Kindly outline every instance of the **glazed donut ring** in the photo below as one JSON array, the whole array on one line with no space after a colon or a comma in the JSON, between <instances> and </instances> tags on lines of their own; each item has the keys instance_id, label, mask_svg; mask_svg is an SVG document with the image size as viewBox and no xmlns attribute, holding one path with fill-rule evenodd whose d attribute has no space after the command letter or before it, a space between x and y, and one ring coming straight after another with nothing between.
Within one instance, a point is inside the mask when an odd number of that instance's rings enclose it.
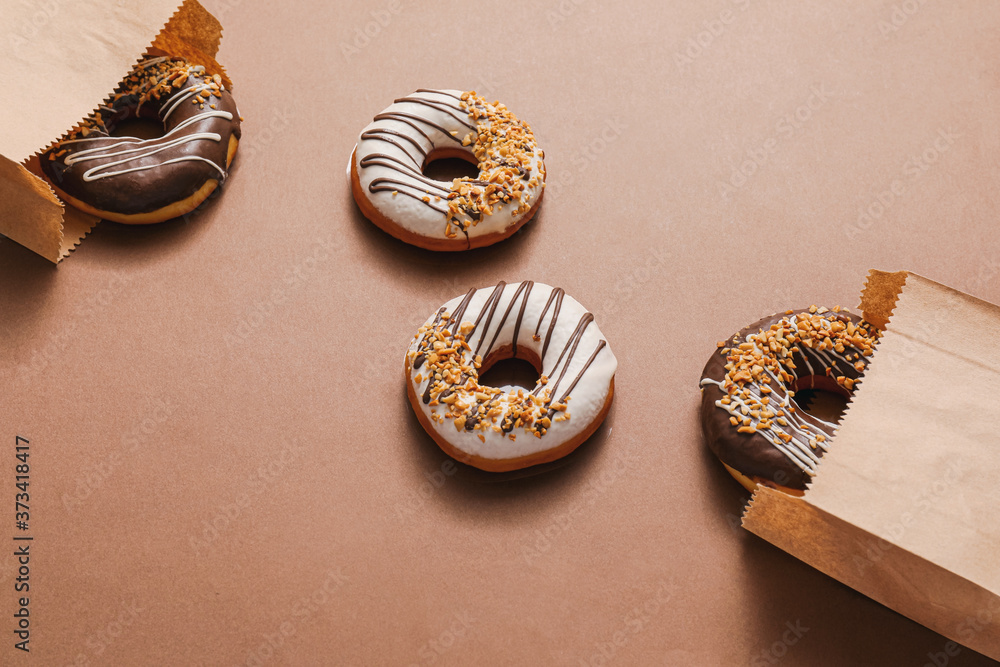
<instances>
[{"instance_id":1,"label":"glazed donut ring","mask_svg":"<svg viewBox=\"0 0 1000 667\"><path fill-rule=\"evenodd\" d=\"M377 116L361 133L351 159L349 174L353 196L364 215L380 228L403 241L429 250L455 251L490 245L510 236L533 217L542 198L545 176L543 157L530 128L499 103L490 104L473 92L422 89L397 100ZM478 165L477 177L456 179L449 183L435 180L423 175L424 168L436 158L459 157Z\"/></svg>"},{"instance_id":2,"label":"glazed donut ring","mask_svg":"<svg viewBox=\"0 0 1000 667\"><path fill-rule=\"evenodd\" d=\"M127 224L147 224L161 222L187 213L197 207L225 180L241 136L239 112L230 93L225 88L219 75L208 75L203 67L179 58L148 57L138 63L118 87L111 100L40 156L41 169L59 196L69 204L101 218ZM153 139L112 135L117 124L129 118L145 118L163 123L164 135Z\"/></svg>"},{"instance_id":3,"label":"glazed donut ring","mask_svg":"<svg viewBox=\"0 0 1000 667\"><path fill-rule=\"evenodd\" d=\"M737 333L729 342L721 342L703 370L701 421L707 444L735 478L751 491L760 483L799 495L807 486L838 425L809 414L795 399L795 392L802 389L822 389L850 397L856 382L863 374L880 334L875 327L843 309L811 308L798 311L791 310L762 319Z\"/></svg>"},{"instance_id":4,"label":"glazed donut ring","mask_svg":"<svg viewBox=\"0 0 1000 667\"><path fill-rule=\"evenodd\" d=\"M494 288L475 289L444 304L418 331L406 354L404 366L408 397L422 426L448 455L481 469L496 472L514 470L558 459L574 450L600 426L612 405L617 360L590 313L561 289L527 281L514 285L501 282ZM497 361L513 357L529 361L541 373L538 383L531 391L518 387L491 387L479 384L478 377Z\"/></svg>"}]
</instances>

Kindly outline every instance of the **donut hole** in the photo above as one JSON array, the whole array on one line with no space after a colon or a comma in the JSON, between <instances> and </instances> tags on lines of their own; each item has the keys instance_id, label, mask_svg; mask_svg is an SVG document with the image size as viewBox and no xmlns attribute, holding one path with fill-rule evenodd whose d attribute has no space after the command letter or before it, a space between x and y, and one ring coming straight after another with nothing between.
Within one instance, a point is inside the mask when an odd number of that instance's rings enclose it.
<instances>
[{"instance_id":1,"label":"donut hole","mask_svg":"<svg viewBox=\"0 0 1000 667\"><path fill-rule=\"evenodd\" d=\"M114 137L119 137L138 138L144 140L155 139L161 137L164 133L164 129L162 123L146 118L137 118L133 117L114 122L109 128L110 130L109 134Z\"/></svg>"},{"instance_id":2,"label":"donut hole","mask_svg":"<svg viewBox=\"0 0 1000 667\"><path fill-rule=\"evenodd\" d=\"M850 399L850 393L831 378L824 376L805 376L797 380L790 388L795 392L794 400L798 407L814 417L833 423L838 423L846 410Z\"/></svg>"},{"instance_id":3,"label":"donut hole","mask_svg":"<svg viewBox=\"0 0 1000 667\"><path fill-rule=\"evenodd\" d=\"M438 149L430 153L425 160L422 169L423 175L434 180L449 184L456 178L466 178L475 179L479 177L479 167L474 155L467 151L455 149Z\"/></svg>"},{"instance_id":4,"label":"donut hole","mask_svg":"<svg viewBox=\"0 0 1000 667\"><path fill-rule=\"evenodd\" d=\"M517 358L510 354L510 347L498 354L493 353L485 359L480 370L478 382L482 386L487 386L499 388L522 388L529 391L535 388L539 380L540 372L533 359L523 358L520 354Z\"/></svg>"}]
</instances>

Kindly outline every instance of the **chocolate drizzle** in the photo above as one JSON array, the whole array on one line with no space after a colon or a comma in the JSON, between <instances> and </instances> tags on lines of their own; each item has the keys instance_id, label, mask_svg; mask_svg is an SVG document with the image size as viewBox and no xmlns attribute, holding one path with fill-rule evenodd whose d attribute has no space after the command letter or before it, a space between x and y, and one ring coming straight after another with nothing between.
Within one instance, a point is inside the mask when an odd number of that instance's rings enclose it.
<instances>
[{"instance_id":1,"label":"chocolate drizzle","mask_svg":"<svg viewBox=\"0 0 1000 667\"><path fill-rule=\"evenodd\" d=\"M420 154L421 158L426 158L427 153L420 145L418 141L403 133L395 130L384 128L378 128L363 132L361 135L362 140L373 140L382 141L394 145L408 155L409 151L400 144L389 137L397 137L405 140L411 143ZM422 159L419 162L416 158L412 158L415 165L422 165Z\"/></svg>"},{"instance_id":2,"label":"chocolate drizzle","mask_svg":"<svg viewBox=\"0 0 1000 667\"><path fill-rule=\"evenodd\" d=\"M385 120L395 120L407 124L427 140L428 142L432 142L432 138L424 132L417 123L421 123L434 128L450 139L461 145L461 139L453 135L444 127L429 120L416 115L402 112L387 112L376 115L374 121Z\"/></svg>"},{"instance_id":3,"label":"chocolate drizzle","mask_svg":"<svg viewBox=\"0 0 1000 667\"><path fill-rule=\"evenodd\" d=\"M594 317L591 313L587 312L580 319L573 333L568 339L555 364L551 372L553 375L565 356L566 362L562 368L562 370L551 389L551 394L554 395L566 372L575 354L580 341L590 323L594 321ZM537 395L541 388L539 385L532 393ZM566 353L568 349L569 353L567 357Z\"/></svg>"},{"instance_id":4,"label":"chocolate drizzle","mask_svg":"<svg viewBox=\"0 0 1000 667\"><path fill-rule=\"evenodd\" d=\"M450 213L449 209L435 203L431 196L446 200L452 191L440 182L424 176L422 172L429 153L416 139L400 131L383 127L377 127L362 132L360 139L385 142L394 146L410 159L412 166L395 157L381 153L366 155L359 162L359 167L363 169L378 166L398 172L404 180L385 177L376 177L369 183L368 190L372 193L388 191L405 195L446 216ZM461 146L462 140L437 123L411 113L387 110L375 116L373 121L391 120L406 124L416 132L433 148L435 143L431 138L417 123L433 128ZM467 121L468 114L460 106L414 96L395 99L394 103L414 103L447 113L473 131L476 126ZM448 96L460 101L458 97L443 91L420 89L416 93L438 94ZM411 154L409 150L395 138L404 139L419 152L419 159ZM454 115L453 111L462 112L463 116ZM420 186L406 179L411 179L424 186Z\"/></svg>"},{"instance_id":5,"label":"chocolate drizzle","mask_svg":"<svg viewBox=\"0 0 1000 667\"><path fill-rule=\"evenodd\" d=\"M584 374L591 366L599 353L607 344L605 340L600 340L594 351L585 363L568 388L558 400L561 403L565 402Z\"/></svg>"},{"instance_id":6,"label":"chocolate drizzle","mask_svg":"<svg viewBox=\"0 0 1000 667\"><path fill-rule=\"evenodd\" d=\"M487 308L489 308L489 314L486 320L483 337L481 336L473 354L477 356L480 354L480 349L482 344L498 305L500 297L507 283L500 281L488 299L475 323L473 330L469 335L470 340L478 329L480 321ZM497 328L497 334L503 326L509 313L509 307ZM519 290L525 285L522 282ZM489 349L485 352L488 356L490 350Z\"/></svg>"},{"instance_id":7,"label":"chocolate drizzle","mask_svg":"<svg viewBox=\"0 0 1000 667\"><path fill-rule=\"evenodd\" d=\"M469 305L477 290L476 288L471 288L467 293L456 310L451 316L450 320L453 322L457 322L460 324Z\"/></svg>"},{"instance_id":8,"label":"chocolate drizzle","mask_svg":"<svg viewBox=\"0 0 1000 667\"><path fill-rule=\"evenodd\" d=\"M451 97L456 100L460 101L462 100L461 96L457 95L446 90L428 89L417 89L416 93L434 93L446 96Z\"/></svg>"},{"instance_id":9,"label":"chocolate drizzle","mask_svg":"<svg viewBox=\"0 0 1000 667\"><path fill-rule=\"evenodd\" d=\"M360 166L364 168L372 166L382 166L399 171L409 177L423 183L427 186L424 193L433 193L440 197L446 197L450 191L442 187L440 183L424 176L420 170L409 166L396 157L380 153L376 153L367 156L360 161ZM406 189L414 187L411 183L384 177L373 179L369 185L369 192L390 191L398 192L413 198L446 215L447 210L430 202L423 201L424 196ZM395 144L394 140L389 142Z\"/></svg>"},{"instance_id":10,"label":"chocolate drizzle","mask_svg":"<svg viewBox=\"0 0 1000 667\"><path fill-rule=\"evenodd\" d=\"M542 321L550 306L555 300L555 305L543 346L541 356L544 359L556 322L558 318L565 292L560 288L555 288L551 294L544 308L540 317L534 333L534 338L538 340L538 336Z\"/></svg>"},{"instance_id":11,"label":"chocolate drizzle","mask_svg":"<svg viewBox=\"0 0 1000 667\"><path fill-rule=\"evenodd\" d=\"M490 354L517 301L521 296L521 305L516 319L514 332L511 344L512 354L516 357L517 341L524 312L534 281L525 281L519 284L511 300L498 323L494 335L486 349L482 351L482 345L488 332L506 283L500 281L484 304L466 341L470 341L479 330L482 319L486 317L482 335L472 354L485 358ZM562 370L549 392L554 395L576 353L577 347L587 328L594 320L593 314L587 312L581 318L573 332L566 342L551 370L547 374L543 366L542 375L552 376L562 364ZM536 326L536 333L540 328L550 305L555 303L540 357L543 364L552 335L555 330L565 291L560 288L554 288ZM468 306L464 299L451 322L460 322ZM540 382L532 391L532 395L539 395L546 386ZM594 357L606 343L602 340L594 353ZM581 376L591 364L592 358L581 371ZM469 297L478 290L472 289L465 297L471 301ZM578 376L572 384L571 389L579 381Z\"/></svg>"},{"instance_id":12,"label":"chocolate drizzle","mask_svg":"<svg viewBox=\"0 0 1000 667\"><path fill-rule=\"evenodd\" d=\"M516 301L523 291L524 295L516 321L512 339L512 355L517 358L517 342L520 328L524 313L531 290L534 284L534 281L524 281L518 287L502 318L502 322L506 321ZM493 338L490 343L489 349L493 348L502 327L502 324L495 333ZM480 342L485 339L484 337Z\"/></svg>"},{"instance_id":13,"label":"chocolate drizzle","mask_svg":"<svg viewBox=\"0 0 1000 667\"><path fill-rule=\"evenodd\" d=\"M446 113L452 116L457 121L471 130L475 130L477 126L467 120L467 114L461 105L453 105L438 101L417 97L410 96L396 99L395 98L394 103L402 103L406 102L420 104ZM416 92L434 93L445 94L455 98L455 96L441 91L422 89ZM459 114L453 113L457 111Z\"/></svg>"}]
</instances>

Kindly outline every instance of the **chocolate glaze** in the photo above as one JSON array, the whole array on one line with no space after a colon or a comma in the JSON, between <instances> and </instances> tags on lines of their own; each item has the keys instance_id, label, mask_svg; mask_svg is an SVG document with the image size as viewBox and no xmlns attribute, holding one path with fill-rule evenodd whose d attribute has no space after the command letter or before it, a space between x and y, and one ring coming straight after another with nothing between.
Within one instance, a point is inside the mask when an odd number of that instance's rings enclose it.
<instances>
[{"instance_id":1,"label":"chocolate glaze","mask_svg":"<svg viewBox=\"0 0 1000 667\"><path fill-rule=\"evenodd\" d=\"M212 86L213 77L179 59L158 58L142 61L120 85L111 106L103 106L85 122L86 134L77 131L69 134L41 155L41 169L55 186L69 195L97 209L127 215L149 213L192 196L210 179L225 181L230 136L241 137L239 112L231 94L220 85ZM146 119L162 123L165 136L150 140L110 136L120 122L133 118ZM162 94L149 96L154 83L148 76L164 65L168 67L167 73L186 71L187 76L178 73L176 82L153 90ZM103 156L73 163L85 152L102 147L109 153L144 147L141 155ZM220 92L203 105L179 99L190 93L192 86L202 90L207 86ZM88 180L86 174L103 165L103 173L124 172ZM109 165L127 158L132 158L114 168ZM229 113L229 119L213 112ZM190 139L195 135L212 135Z\"/></svg>"},{"instance_id":2,"label":"chocolate glaze","mask_svg":"<svg viewBox=\"0 0 1000 667\"><path fill-rule=\"evenodd\" d=\"M712 354L702 373L702 402L700 411L701 423L707 444L722 462L749 477L769 481L788 488L804 490L812 476L778 448L760 431L751 434L738 432L737 427L730 422L730 413L715 403L727 395L716 383L721 383L727 375L727 356L719 350ZM812 435L823 434L829 443L836 426L808 414L787 391L813 388L836 392L848 397L852 394L836 383L832 377L841 376L855 380L864 374L843 356L858 353L857 349L849 346L842 355L829 350L824 353L830 361L825 360L815 350L799 345L800 352L792 352L791 359L797 368L791 372L797 377L787 388L782 382L770 383L772 403L787 399L795 409L795 415L808 426ZM727 347L745 341L747 336L769 328L789 315L777 314L762 319L748 326L726 341ZM849 321L857 325L864 321L858 316L841 310L841 313L825 312L822 317L834 316L845 324ZM818 446L812 450L816 457L823 456L824 446ZM807 308L793 312L809 314ZM868 358L862 356L861 360L867 365Z\"/></svg>"}]
</instances>

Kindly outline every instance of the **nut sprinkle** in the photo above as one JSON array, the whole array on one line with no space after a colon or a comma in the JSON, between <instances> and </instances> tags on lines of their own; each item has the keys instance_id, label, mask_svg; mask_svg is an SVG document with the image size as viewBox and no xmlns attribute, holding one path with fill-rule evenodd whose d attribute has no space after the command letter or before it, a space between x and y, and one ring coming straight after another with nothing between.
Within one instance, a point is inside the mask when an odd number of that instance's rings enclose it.
<instances>
[{"instance_id":1,"label":"nut sprinkle","mask_svg":"<svg viewBox=\"0 0 1000 667\"><path fill-rule=\"evenodd\" d=\"M460 106L476 124L476 130L467 134L462 140L462 146L471 146L478 163L479 177L454 179L448 199L448 234L454 235L451 226L464 233L484 217L492 215L495 208L510 205L514 207L514 216L526 213L532 206L531 193L526 190L526 186L534 187L540 177L544 182L544 166L539 174L532 174L534 156L545 157L538 148L531 130L527 124L517 118L500 102L489 103L473 91L461 94Z\"/></svg>"}]
</instances>

